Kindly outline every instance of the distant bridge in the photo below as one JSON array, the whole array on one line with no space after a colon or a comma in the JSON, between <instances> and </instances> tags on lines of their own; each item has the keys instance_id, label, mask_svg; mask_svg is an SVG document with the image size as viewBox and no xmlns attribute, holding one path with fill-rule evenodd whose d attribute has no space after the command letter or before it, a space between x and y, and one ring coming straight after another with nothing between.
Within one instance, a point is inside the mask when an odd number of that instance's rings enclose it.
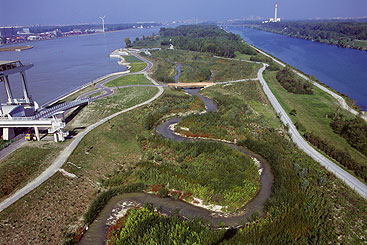
<instances>
[{"instance_id":1,"label":"distant bridge","mask_svg":"<svg viewBox=\"0 0 367 245\"><path fill-rule=\"evenodd\" d=\"M168 86L171 87L190 88L200 88L214 85L216 83L208 82L198 82L196 83L168 83Z\"/></svg>"}]
</instances>

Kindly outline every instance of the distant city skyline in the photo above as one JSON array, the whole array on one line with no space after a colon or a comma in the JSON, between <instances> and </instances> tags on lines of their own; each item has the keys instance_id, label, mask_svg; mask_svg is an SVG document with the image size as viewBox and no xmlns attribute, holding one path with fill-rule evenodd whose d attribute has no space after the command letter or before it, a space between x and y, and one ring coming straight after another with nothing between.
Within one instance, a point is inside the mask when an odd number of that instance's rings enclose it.
<instances>
[{"instance_id":1,"label":"distant city skyline","mask_svg":"<svg viewBox=\"0 0 367 245\"><path fill-rule=\"evenodd\" d=\"M260 17L267 19L274 15L274 10L275 0L240 1L232 0L223 1L217 0L209 0L200 1L188 0L184 1L170 0L151 1L147 0L133 1L110 0L104 1L80 0L76 1L68 0L61 1L29 0L10 1L4 0L0 0L1 5L0 12L0 26L29 25L56 25L90 23L100 23L99 17L106 15L106 24L113 23L122 23L152 21L160 22L167 21L197 19L200 21L218 21L230 19L248 19ZM278 16L282 19L311 19L320 18L324 19L340 17L361 17L366 16L367 0L310 0L306 1L288 0L278 0Z\"/></svg>"}]
</instances>

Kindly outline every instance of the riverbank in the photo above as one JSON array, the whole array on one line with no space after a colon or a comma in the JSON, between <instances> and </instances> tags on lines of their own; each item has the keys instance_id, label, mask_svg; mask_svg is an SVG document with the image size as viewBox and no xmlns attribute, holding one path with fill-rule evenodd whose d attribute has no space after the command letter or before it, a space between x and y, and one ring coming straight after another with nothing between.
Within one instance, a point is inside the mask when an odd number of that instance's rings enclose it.
<instances>
[{"instance_id":1,"label":"riverbank","mask_svg":"<svg viewBox=\"0 0 367 245\"><path fill-rule=\"evenodd\" d=\"M364 66L367 62L367 53L351 49L343 49L333 46L291 37L245 27L232 27L227 27L228 30L240 35L247 42L274 56L285 63L290 65L318 80L330 88L348 96L353 102L364 110L367 110L367 98L364 93L367 89L367 85L365 79L367 72Z\"/></svg>"},{"instance_id":2,"label":"riverbank","mask_svg":"<svg viewBox=\"0 0 367 245\"><path fill-rule=\"evenodd\" d=\"M15 51L19 52L22 51L26 50L31 49L34 47L30 45L25 45L27 46L20 46L4 47L0 47L0 52Z\"/></svg>"},{"instance_id":3,"label":"riverbank","mask_svg":"<svg viewBox=\"0 0 367 245\"><path fill-rule=\"evenodd\" d=\"M367 40L360 40L356 39L347 41L344 38L344 37L338 40L322 38L314 38L312 34L306 35L300 35L299 32L302 31L306 31L302 28L296 32L295 32L294 28L290 28L294 31L292 32L288 32L289 28L284 26L280 27L280 25L277 30L276 28L277 26L272 25L268 27L265 27L261 25L246 24L248 25L241 25L250 28L282 35L290 37L295 38L326 44L339 47L340 48L348 48L363 51L367 51ZM325 36L328 35L327 31L323 30Z\"/></svg>"},{"instance_id":4,"label":"riverbank","mask_svg":"<svg viewBox=\"0 0 367 245\"><path fill-rule=\"evenodd\" d=\"M361 111L361 110L358 106L354 104L350 98L346 95L337 91L336 91L329 86L317 80L316 81L314 80L308 75L284 62L270 54L269 54L262 50L254 46L252 46L254 49L266 56L270 58L282 67L290 66L297 75L306 80L310 82L317 87L323 91L330 95L338 102L341 107L354 115L360 115L363 119L367 121L367 111Z\"/></svg>"}]
</instances>

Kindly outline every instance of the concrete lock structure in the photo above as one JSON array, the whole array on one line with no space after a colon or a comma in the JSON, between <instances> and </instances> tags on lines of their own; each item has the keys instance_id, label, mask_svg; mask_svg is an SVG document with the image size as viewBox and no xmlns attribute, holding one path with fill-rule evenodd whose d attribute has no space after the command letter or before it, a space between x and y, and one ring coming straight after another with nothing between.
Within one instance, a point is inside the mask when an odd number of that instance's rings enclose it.
<instances>
[{"instance_id":1,"label":"concrete lock structure","mask_svg":"<svg viewBox=\"0 0 367 245\"><path fill-rule=\"evenodd\" d=\"M3 82L7 96L7 102L0 105L0 126L3 130L3 140L9 140L15 137L14 128L34 128L35 133L37 140L40 140L39 128L47 128L49 133L55 134L54 135L55 142L64 141L69 132L64 132L65 123L63 121L63 113L68 109L89 103L89 99L76 100L60 104L47 108L40 108L36 102L32 98L29 93L26 78L25 71L33 67L33 64L24 65L19 61L0 61L0 83ZM9 80L9 75L15 74L20 73L23 92L23 98L20 99L14 98L11 87L11 84Z\"/></svg>"}]
</instances>

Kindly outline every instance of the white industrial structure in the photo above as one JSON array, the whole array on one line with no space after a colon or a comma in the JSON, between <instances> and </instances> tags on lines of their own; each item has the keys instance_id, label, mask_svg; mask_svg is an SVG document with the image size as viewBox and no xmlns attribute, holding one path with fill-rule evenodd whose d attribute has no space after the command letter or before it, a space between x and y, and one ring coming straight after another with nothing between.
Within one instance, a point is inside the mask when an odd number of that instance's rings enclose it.
<instances>
[{"instance_id":1,"label":"white industrial structure","mask_svg":"<svg viewBox=\"0 0 367 245\"><path fill-rule=\"evenodd\" d=\"M39 108L38 104L35 102L29 94L26 78L25 71L33 67L33 64L24 65L19 61L0 61L0 83L4 82L5 89L7 96L7 102L0 105L0 128L2 128L3 134L2 136L3 140L9 140L15 137L14 128L34 128L35 133L37 140L40 140L39 132L39 128L47 128L49 133L54 134L54 138L56 142L63 141L68 134L68 132L64 132L65 123L63 121L63 112L74 107L89 103L89 99L71 101L47 108ZM9 79L9 75L15 74L20 72L23 91L23 98L17 99L13 95Z\"/></svg>"},{"instance_id":2,"label":"white industrial structure","mask_svg":"<svg viewBox=\"0 0 367 245\"><path fill-rule=\"evenodd\" d=\"M278 7L277 2L276 0L275 7L275 14L274 18L270 18L269 22L280 22L280 18L277 17L277 9Z\"/></svg>"},{"instance_id":3,"label":"white industrial structure","mask_svg":"<svg viewBox=\"0 0 367 245\"><path fill-rule=\"evenodd\" d=\"M105 16L101 17L99 17L102 21L102 32L105 32Z\"/></svg>"}]
</instances>

